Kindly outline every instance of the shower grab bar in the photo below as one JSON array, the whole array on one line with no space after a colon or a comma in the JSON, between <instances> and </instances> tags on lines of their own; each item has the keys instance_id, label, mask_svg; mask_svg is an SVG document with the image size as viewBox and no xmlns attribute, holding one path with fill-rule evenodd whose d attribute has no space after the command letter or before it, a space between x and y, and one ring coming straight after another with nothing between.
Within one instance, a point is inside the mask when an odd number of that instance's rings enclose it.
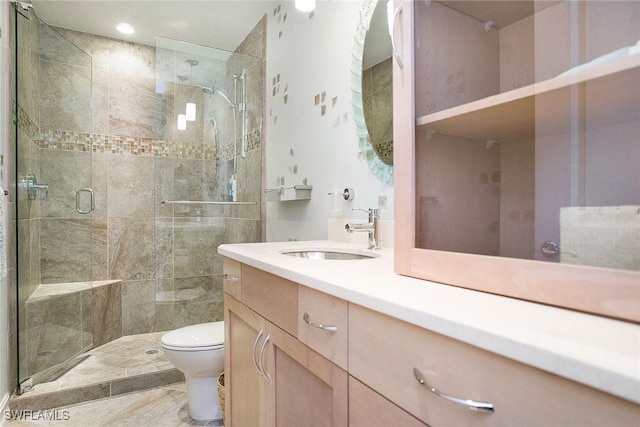
<instances>
[{"instance_id":1,"label":"shower grab bar","mask_svg":"<svg viewBox=\"0 0 640 427\"><path fill-rule=\"evenodd\" d=\"M160 204L197 204L220 205L257 205L257 202L242 202L222 201L218 202L214 201L187 201L179 200L175 201L169 200L163 200Z\"/></svg>"}]
</instances>

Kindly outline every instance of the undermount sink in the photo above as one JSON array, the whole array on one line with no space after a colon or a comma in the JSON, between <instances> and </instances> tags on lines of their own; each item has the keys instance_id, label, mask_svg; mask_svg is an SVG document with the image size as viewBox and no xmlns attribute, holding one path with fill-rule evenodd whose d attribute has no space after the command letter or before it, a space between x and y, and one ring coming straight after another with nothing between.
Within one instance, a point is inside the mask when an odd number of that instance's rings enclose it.
<instances>
[{"instance_id":1,"label":"undermount sink","mask_svg":"<svg viewBox=\"0 0 640 427\"><path fill-rule=\"evenodd\" d=\"M352 251L354 252L347 252L339 250L321 249L317 250L295 250L282 252L283 255L293 256L294 257L318 260L355 260L372 259L377 257L380 255Z\"/></svg>"}]
</instances>

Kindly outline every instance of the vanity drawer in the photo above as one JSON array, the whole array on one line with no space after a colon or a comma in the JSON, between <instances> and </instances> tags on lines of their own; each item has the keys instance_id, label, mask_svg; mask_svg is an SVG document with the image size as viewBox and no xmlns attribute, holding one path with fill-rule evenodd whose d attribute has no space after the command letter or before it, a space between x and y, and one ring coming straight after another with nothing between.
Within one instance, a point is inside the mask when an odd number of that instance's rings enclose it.
<instances>
[{"instance_id":1,"label":"vanity drawer","mask_svg":"<svg viewBox=\"0 0 640 427\"><path fill-rule=\"evenodd\" d=\"M311 348L343 369L347 370L348 302L304 286L299 286L298 319L298 339Z\"/></svg>"},{"instance_id":2,"label":"vanity drawer","mask_svg":"<svg viewBox=\"0 0 640 427\"><path fill-rule=\"evenodd\" d=\"M390 317L350 304L349 309L349 373L416 417L433 427L444 425L489 425L493 426L534 425L636 425L640 415L640 406L574 382ZM495 409L492 413L469 410L465 405L449 401L428 390L415 379L414 370L418 368L427 384L439 391L454 397L493 404Z\"/></svg>"},{"instance_id":3,"label":"vanity drawer","mask_svg":"<svg viewBox=\"0 0 640 427\"><path fill-rule=\"evenodd\" d=\"M239 300L241 299L241 263L232 259L224 257L223 260L223 288L224 292Z\"/></svg>"},{"instance_id":4,"label":"vanity drawer","mask_svg":"<svg viewBox=\"0 0 640 427\"><path fill-rule=\"evenodd\" d=\"M298 311L298 285L294 282L249 266L242 263L242 276L241 301L257 313L295 337L298 335L297 315Z\"/></svg>"}]
</instances>

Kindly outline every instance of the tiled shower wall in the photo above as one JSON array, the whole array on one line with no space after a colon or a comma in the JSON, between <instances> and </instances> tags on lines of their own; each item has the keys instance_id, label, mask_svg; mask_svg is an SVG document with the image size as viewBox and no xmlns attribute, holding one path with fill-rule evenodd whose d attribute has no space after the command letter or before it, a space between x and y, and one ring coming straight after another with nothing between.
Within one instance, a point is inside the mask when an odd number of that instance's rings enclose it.
<instances>
[{"instance_id":1,"label":"tiled shower wall","mask_svg":"<svg viewBox=\"0 0 640 427\"><path fill-rule=\"evenodd\" d=\"M88 280L75 265L90 260L92 280L122 279L121 291L122 335L166 330L190 324L222 319L222 263L216 248L220 243L261 241L264 234L261 220L264 210L260 189L262 164L263 58L249 71L250 86L249 154L238 164L241 200L258 201L257 206L225 207L162 205L164 199L226 200L227 161L232 157L229 140L221 141L221 147L204 146L201 141L182 141L173 131L173 94L156 94L156 48L62 29L57 30L91 56L92 127L90 131L73 129L48 129L45 122L66 123L64 118L52 117L66 112L64 106L51 106L45 114L36 106L21 113L28 117L23 123L32 123L32 137L19 136L33 141L27 153L20 153L20 158L33 164L51 187L65 185L65 177L76 176L83 170L91 174L91 186L95 192L96 208L90 219L54 217L36 221L22 220L20 227L30 227L31 255L22 252L20 266L30 273L28 297L38 284ZM239 52L265 58L265 22L263 18L239 48ZM50 79L49 84L62 80L62 87L47 87L52 99L64 100L64 82L74 81L72 68L66 68L69 79ZM212 170L218 185L207 187L205 176ZM59 245L60 234L73 237L67 240L76 243ZM91 244L80 237L88 227L91 235ZM47 204L56 205L55 192L51 191Z\"/></svg>"},{"instance_id":2,"label":"tiled shower wall","mask_svg":"<svg viewBox=\"0 0 640 427\"><path fill-rule=\"evenodd\" d=\"M226 196L226 162L231 156L227 146L213 147L203 145L201 135L194 141L182 141L174 129L172 93L163 97L156 93L155 48L62 30L65 36L89 53L93 59L93 131L107 136L99 150L93 150L92 184L98 201L93 222L93 280L122 279L122 334L126 335L166 330L191 324L222 319L222 262L217 253L217 245L228 242L260 241L260 177L246 172L261 170L261 104L249 106L254 120L249 121L250 154L239 166L242 199L259 201L256 207L224 207L161 205L161 200L224 200ZM264 55L263 20L248 38L258 45L247 47ZM218 183L212 193L206 178L212 169ZM263 75L259 70L249 70L250 77ZM261 77L254 77L260 82L252 88L260 92ZM126 139L112 135L127 135Z\"/></svg>"}]
</instances>

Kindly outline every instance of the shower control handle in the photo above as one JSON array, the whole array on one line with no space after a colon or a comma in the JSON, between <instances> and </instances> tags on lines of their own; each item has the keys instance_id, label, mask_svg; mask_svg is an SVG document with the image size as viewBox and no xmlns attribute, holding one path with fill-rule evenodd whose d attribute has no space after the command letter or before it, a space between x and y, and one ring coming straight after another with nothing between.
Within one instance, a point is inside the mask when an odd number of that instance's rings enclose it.
<instances>
[{"instance_id":1,"label":"shower control handle","mask_svg":"<svg viewBox=\"0 0 640 427\"><path fill-rule=\"evenodd\" d=\"M44 199L48 199L49 186L45 184L41 184L37 182L37 178L35 174L28 174L26 178L23 182L25 183L27 190L27 196L29 200L36 200L36 190L44 190L45 194Z\"/></svg>"}]
</instances>

